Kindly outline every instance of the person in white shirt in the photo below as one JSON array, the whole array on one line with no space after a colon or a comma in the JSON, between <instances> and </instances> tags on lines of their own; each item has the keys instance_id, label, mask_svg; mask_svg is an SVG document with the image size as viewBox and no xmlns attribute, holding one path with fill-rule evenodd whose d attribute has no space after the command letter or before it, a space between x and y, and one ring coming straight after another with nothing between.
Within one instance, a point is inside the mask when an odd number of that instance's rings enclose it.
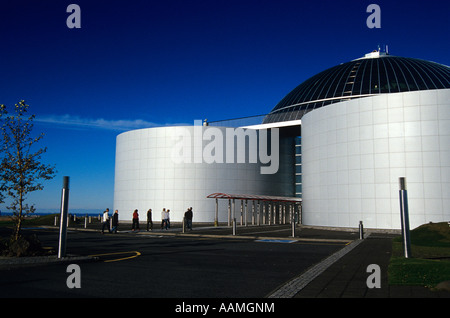
<instances>
[{"instance_id":1,"label":"person in white shirt","mask_svg":"<svg viewBox=\"0 0 450 318\"><path fill-rule=\"evenodd\" d=\"M163 229L165 225L165 218L166 210L164 207L161 213L161 229Z\"/></svg>"},{"instance_id":2,"label":"person in white shirt","mask_svg":"<svg viewBox=\"0 0 450 318\"><path fill-rule=\"evenodd\" d=\"M169 227L170 229L170 211L169 209L165 212L164 219L165 224L165 228L167 231Z\"/></svg>"},{"instance_id":3,"label":"person in white shirt","mask_svg":"<svg viewBox=\"0 0 450 318\"><path fill-rule=\"evenodd\" d=\"M102 221L103 221L102 228L102 234L104 234L105 227L107 228L109 233L111 233L111 231L109 225L109 208L108 208L103 212L103 216Z\"/></svg>"}]
</instances>

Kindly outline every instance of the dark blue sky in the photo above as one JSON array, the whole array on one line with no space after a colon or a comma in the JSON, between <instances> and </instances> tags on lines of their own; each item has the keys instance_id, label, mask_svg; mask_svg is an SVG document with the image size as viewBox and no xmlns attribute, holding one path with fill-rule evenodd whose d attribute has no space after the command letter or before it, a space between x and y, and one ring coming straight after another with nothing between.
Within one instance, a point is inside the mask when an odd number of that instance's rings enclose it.
<instances>
[{"instance_id":1,"label":"dark blue sky","mask_svg":"<svg viewBox=\"0 0 450 318\"><path fill-rule=\"evenodd\" d=\"M450 65L449 21L450 3L446 1L329 1L249 0L105 1L54 0L10 1L1 0L0 9L0 103L11 106L24 98L37 116L35 130L47 133L41 144L49 148L45 161L57 164L58 176L46 184L46 190L29 198L39 208L59 208L62 175L71 176L71 209L112 207L114 175L115 138L122 131L138 128L181 123L192 124L195 119L219 120L267 113L292 89L311 76L330 67L360 57L382 45L388 44L391 55L420 58ZM81 9L81 29L69 29L66 25L67 5L77 3ZM373 2L381 7L381 29L368 29L366 8Z\"/></svg>"}]
</instances>

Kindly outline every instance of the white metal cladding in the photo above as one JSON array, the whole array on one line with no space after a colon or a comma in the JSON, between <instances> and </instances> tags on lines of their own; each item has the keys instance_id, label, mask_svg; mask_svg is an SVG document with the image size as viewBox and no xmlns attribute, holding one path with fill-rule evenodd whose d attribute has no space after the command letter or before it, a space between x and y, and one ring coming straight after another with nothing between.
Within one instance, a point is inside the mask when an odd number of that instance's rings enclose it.
<instances>
[{"instance_id":1,"label":"white metal cladding","mask_svg":"<svg viewBox=\"0 0 450 318\"><path fill-rule=\"evenodd\" d=\"M303 220L305 224L326 226L357 227L360 220L366 228L400 229L400 217L398 177L406 177L408 190L410 221L412 228L428 222L440 222L450 220L450 140L450 89L433 90L387 94L334 104L313 111L302 117L303 197Z\"/></svg>"},{"instance_id":2,"label":"white metal cladding","mask_svg":"<svg viewBox=\"0 0 450 318\"><path fill-rule=\"evenodd\" d=\"M292 171L294 152L291 139L280 139L279 171L275 174L261 174L261 163L208 163L204 162L196 163L175 163L172 157L179 130L184 130L194 135L194 126L164 127L135 130L124 133L117 136L116 149L115 183L114 198L114 209L119 209L119 219L124 220L131 220L133 210L137 208L143 220L149 207L153 212L153 220L159 220L162 208L171 209L171 219L175 221L181 221L185 211L189 207L193 207L194 217L194 222L213 222L215 217L215 201L207 198L209 194L216 192L287 196L293 196L293 175ZM219 222L227 221L227 211L225 207L219 214ZM211 127L195 127L203 132ZM226 127L213 127L222 130L224 135Z\"/></svg>"}]
</instances>

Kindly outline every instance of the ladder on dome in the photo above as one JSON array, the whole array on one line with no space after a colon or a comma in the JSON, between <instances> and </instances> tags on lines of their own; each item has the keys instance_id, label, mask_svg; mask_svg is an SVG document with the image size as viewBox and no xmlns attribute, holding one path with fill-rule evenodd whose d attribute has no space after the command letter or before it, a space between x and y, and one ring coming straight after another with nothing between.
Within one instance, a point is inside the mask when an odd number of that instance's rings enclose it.
<instances>
[{"instance_id":1,"label":"ladder on dome","mask_svg":"<svg viewBox=\"0 0 450 318\"><path fill-rule=\"evenodd\" d=\"M347 79L346 83L344 87L344 91L343 96L351 96L353 91L353 87L355 82L356 75L360 66L361 62L357 62L353 67Z\"/></svg>"}]
</instances>

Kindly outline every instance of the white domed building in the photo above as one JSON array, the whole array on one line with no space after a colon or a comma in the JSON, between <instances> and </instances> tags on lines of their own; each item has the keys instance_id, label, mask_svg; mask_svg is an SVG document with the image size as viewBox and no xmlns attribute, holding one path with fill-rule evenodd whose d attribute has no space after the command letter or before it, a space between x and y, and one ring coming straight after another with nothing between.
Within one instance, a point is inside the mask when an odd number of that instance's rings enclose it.
<instances>
[{"instance_id":1,"label":"white domed building","mask_svg":"<svg viewBox=\"0 0 450 318\"><path fill-rule=\"evenodd\" d=\"M298 86L282 99L264 119L261 125L248 126L241 131L255 131L258 147L254 148L248 136L248 142L235 147L235 152L244 146L245 160L226 163L226 154L222 154L222 163L211 149L212 138L206 138L200 143L192 141L192 152L182 149L177 153L189 154L189 160L173 161L173 149L180 140L179 130L188 131L193 140L195 133L205 135L226 134L226 127L214 127L217 131L207 132L212 126L170 127L152 128L127 132L117 136L114 209L119 209L122 218L131 219L131 213L137 207L142 213L151 208L158 213L164 206L176 212L176 217L179 221L186 208L192 206L197 213L196 222L213 222L215 213L215 202L206 196L215 192L302 198L302 223L306 225L344 227L357 227L361 220L366 228L400 229L399 177L406 177L409 202L409 216L411 228L430 222L450 221L450 67L441 64L413 58L396 57L376 50L362 58L338 65L315 75ZM258 156L256 162L250 160L250 154L264 145L259 143L263 131L275 128L278 133L277 157L272 153L272 162L268 163L267 156ZM279 168L263 175L261 169L268 166L275 167ZM227 219L226 211L220 211L219 221ZM199 147L203 149L202 161L195 153Z\"/></svg>"}]
</instances>

